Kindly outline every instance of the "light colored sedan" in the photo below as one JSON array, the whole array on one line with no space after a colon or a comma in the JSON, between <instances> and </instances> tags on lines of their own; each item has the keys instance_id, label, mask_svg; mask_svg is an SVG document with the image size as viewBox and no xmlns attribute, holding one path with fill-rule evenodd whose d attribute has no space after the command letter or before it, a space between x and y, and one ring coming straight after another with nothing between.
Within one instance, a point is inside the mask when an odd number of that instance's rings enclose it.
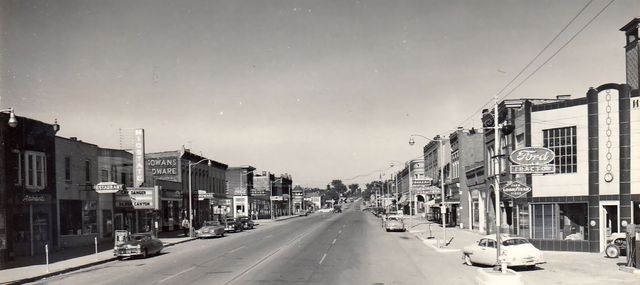
<instances>
[{"instance_id":1,"label":"light colored sedan","mask_svg":"<svg viewBox=\"0 0 640 285\"><path fill-rule=\"evenodd\" d=\"M224 236L225 230L225 226L223 225L218 221L205 221L200 229L196 230L196 234L198 238L203 238L217 236L221 237Z\"/></svg>"},{"instance_id":2,"label":"light colored sedan","mask_svg":"<svg viewBox=\"0 0 640 285\"><path fill-rule=\"evenodd\" d=\"M392 231L406 231L406 228L403 221L402 217L401 217L394 215L389 215L384 222L385 228L387 232Z\"/></svg>"},{"instance_id":3,"label":"light colored sedan","mask_svg":"<svg viewBox=\"0 0 640 285\"><path fill-rule=\"evenodd\" d=\"M518 267L522 266L532 268L539 264L545 263L542 252L536 248L525 238L506 235L501 235L501 249L508 267ZM496 265L496 258L497 252L495 235L487 235L482 238L476 243L466 247L463 250L463 257L465 264L470 265L476 264L491 265Z\"/></svg>"}]
</instances>

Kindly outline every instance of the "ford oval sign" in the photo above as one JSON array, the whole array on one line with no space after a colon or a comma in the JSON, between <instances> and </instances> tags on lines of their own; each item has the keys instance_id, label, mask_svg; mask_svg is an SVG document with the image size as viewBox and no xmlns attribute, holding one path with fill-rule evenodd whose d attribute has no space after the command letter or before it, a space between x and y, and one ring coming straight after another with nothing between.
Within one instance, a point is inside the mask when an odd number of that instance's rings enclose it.
<instances>
[{"instance_id":1,"label":"ford oval sign","mask_svg":"<svg viewBox=\"0 0 640 285\"><path fill-rule=\"evenodd\" d=\"M513 163L523 165L542 165L547 164L553 161L555 156L554 152L550 149L537 147L526 147L513 151L510 155L510 159Z\"/></svg>"}]
</instances>

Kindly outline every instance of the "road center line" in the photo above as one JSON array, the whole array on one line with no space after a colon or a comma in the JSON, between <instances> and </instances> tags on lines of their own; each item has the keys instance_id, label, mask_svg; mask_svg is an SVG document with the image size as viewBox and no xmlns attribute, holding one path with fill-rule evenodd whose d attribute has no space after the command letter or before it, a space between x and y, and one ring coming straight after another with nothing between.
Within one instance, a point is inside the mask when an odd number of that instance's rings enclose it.
<instances>
[{"instance_id":1,"label":"road center line","mask_svg":"<svg viewBox=\"0 0 640 285\"><path fill-rule=\"evenodd\" d=\"M339 230L338 234L341 234L342 232L342 230Z\"/></svg>"},{"instance_id":2,"label":"road center line","mask_svg":"<svg viewBox=\"0 0 640 285\"><path fill-rule=\"evenodd\" d=\"M175 274L167 277L159 281L158 283L160 283L164 282L181 274L185 273L194 269L195 269L195 265L194 267L191 267Z\"/></svg>"},{"instance_id":3,"label":"road center line","mask_svg":"<svg viewBox=\"0 0 640 285\"><path fill-rule=\"evenodd\" d=\"M266 239L272 237L271 233L270 235L264 236L263 239Z\"/></svg>"},{"instance_id":4,"label":"road center line","mask_svg":"<svg viewBox=\"0 0 640 285\"><path fill-rule=\"evenodd\" d=\"M319 262L319 264L322 264L325 259L327 255L326 253L325 253Z\"/></svg>"},{"instance_id":5,"label":"road center line","mask_svg":"<svg viewBox=\"0 0 640 285\"><path fill-rule=\"evenodd\" d=\"M335 244L337 240L338 239L334 239L332 242L332 244Z\"/></svg>"},{"instance_id":6,"label":"road center line","mask_svg":"<svg viewBox=\"0 0 640 285\"><path fill-rule=\"evenodd\" d=\"M242 245L244 246L241 246L237 248L230 251L228 252L231 253L235 252L245 247L247 246Z\"/></svg>"}]
</instances>

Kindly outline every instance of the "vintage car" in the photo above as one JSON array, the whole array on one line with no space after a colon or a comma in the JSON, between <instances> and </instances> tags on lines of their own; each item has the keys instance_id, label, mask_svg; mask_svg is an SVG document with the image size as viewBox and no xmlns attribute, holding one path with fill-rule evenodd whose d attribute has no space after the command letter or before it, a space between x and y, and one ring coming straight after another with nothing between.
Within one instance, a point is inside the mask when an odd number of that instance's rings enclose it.
<instances>
[{"instance_id":1,"label":"vintage car","mask_svg":"<svg viewBox=\"0 0 640 285\"><path fill-rule=\"evenodd\" d=\"M119 244L114 247L114 256L121 260L126 257L139 256L146 258L151 255L159 254L163 248L163 243L158 239L151 236L151 234L145 233L139 234L132 234L127 236L123 243Z\"/></svg>"},{"instance_id":2,"label":"vintage car","mask_svg":"<svg viewBox=\"0 0 640 285\"><path fill-rule=\"evenodd\" d=\"M228 232L234 232L243 231L243 228L242 223L239 218L226 218L225 223L225 231Z\"/></svg>"},{"instance_id":3,"label":"vintage car","mask_svg":"<svg viewBox=\"0 0 640 285\"><path fill-rule=\"evenodd\" d=\"M608 240L608 244L605 249L605 253L607 257L612 258L616 258L622 255L627 255L627 246L626 233L612 233Z\"/></svg>"},{"instance_id":4,"label":"vintage car","mask_svg":"<svg viewBox=\"0 0 640 285\"><path fill-rule=\"evenodd\" d=\"M216 220L214 221L205 221L200 229L199 229L195 231L196 235L196 237L200 238L204 238L216 236L222 237L225 233L225 226L220 223L220 222Z\"/></svg>"},{"instance_id":5,"label":"vintage car","mask_svg":"<svg viewBox=\"0 0 640 285\"><path fill-rule=\"evenodd\" d=\"M252 229L255 227L255 223L249 217L243 216L245 217L239 217L239 219L242 224L242 228L245 229Z\"/></svg>"},{"instance_id":6,"label":"vintage car","mask_svg":"<svg viewBox=\"0 0 640 285\"><path fill-rule=\"evenodd\" d=\"M406 231L406 228L404 223L403 218L397 215L389 215L384 222L384 228L385 228L387 232L394 231Z\"/></svg>"},{"instance_id":7,"label":"vintage car","mask_svg":"<svg viewBox=\"0 0 640 285\"><path fill-rule=\"evenodd\" d=\"M522 267L535 268L537 265L545 263L542 252L536 248L525 238L507 235L501 235L501 250L508 267ZM463 261L468 265L479 264L495 266L497 260L496 235L486 235L477 242L463 249Z\"/></svg>"}]
</instances>

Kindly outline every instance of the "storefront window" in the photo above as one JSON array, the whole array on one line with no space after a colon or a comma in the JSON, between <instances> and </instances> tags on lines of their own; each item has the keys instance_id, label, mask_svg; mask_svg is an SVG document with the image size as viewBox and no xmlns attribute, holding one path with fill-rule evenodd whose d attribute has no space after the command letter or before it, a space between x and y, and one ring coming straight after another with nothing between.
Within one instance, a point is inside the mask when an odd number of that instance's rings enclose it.
<instances>
[{"instance_id":1,"label":"storefront window","mask_svg":"<svg viewBox=\"0 0 640 285\"><path fill-rule=\"evenodd\" d=\"M98 234L96 209L97 207L97 201L84 201L83 214L83 234Z\"/></svg>"},{"instance_id":2,"label":"storefront window","mask_svg":"<svg viewBox=\"0 0 640 285\"><path fill-rule=\"evenodd\" d=\"M640 202L634 202L636 201L632 202L633 221L633 224L640 224Z\"/></svg>"},{"instance_id":3,"label":"storefront window","mask_svg":"<svg viewBox=\"0 0 640 285\"><path fill-rule=\"evenodd\" d=\"M60 235L80 235L82 230L82 204L80 200L60 200Z\"/></svg>"},{"instance_id":4,"label":"storefront window","mask_svg":"<svg viewBox=\"0 0 640 285\"><path fill-rule=\"evenodd\" d=\"M552 204L531 204L533 221L533 238L538 239L573 240L588 240L587 221L587 203L554 203Z\"/></svg>"},{"instance_id":5,"label":"storefront window","mask_svg":"<svg viewBox=\"0 0 640 285\"><path fill-rule=\"evenodd\" d=\"M530 237L529 214L529 209L528 204L521 204L519 205L518 206L518 235L522 237L528 238Z\"/></svg>"}]
</instances>

